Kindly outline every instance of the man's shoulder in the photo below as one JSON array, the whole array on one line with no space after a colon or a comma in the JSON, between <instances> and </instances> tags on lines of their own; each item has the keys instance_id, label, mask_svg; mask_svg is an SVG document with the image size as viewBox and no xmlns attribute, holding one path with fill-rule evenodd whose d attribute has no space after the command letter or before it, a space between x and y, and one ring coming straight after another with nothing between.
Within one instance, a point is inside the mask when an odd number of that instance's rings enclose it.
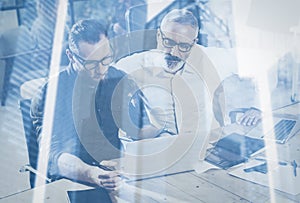
<instances>
[{"instance_id":1,"label":"man's shoulder","mask_svg":"<svg viewBox=\"0 0 300 203\"><path fill-rule=\"evenodd\" d=\"M143 51L141 52L133 53L133 54L123 57L116 62L116 64L119 64L125 61L135 60L136 59L141 58L148 52L150 51Z\"/></svg>"},{"instance_id":2,"label":"man's shoulder","mask_svg":"<svg viewBox=\"0 0 300 203\"><path fill-rule=\"evenodd\" d=\"M61 71L48 77L45 77L42 84L37 88L36 94L37 95L33 96L32 100L39 101L44 100L49 83L55 80L61 81L61 83L68 83L67 80L69 79L73 80L72 76L75 76L76 73L69 68L68 67L64 67Z\"/></svg>"},{"instance_id":3,"label":"man's shoulder","mask_svg":"<svg viewBox=\"0 0 300 203\"><path fill-rule=\"evenodd\" d=\"M50 78L48 80L60 79L58 80L69 78L71 79L72 77L77 75L77 72L73 70L71 66L64 66L66 67L62 67L60 71L48 77Z\"/></svg>"},{"instance_id":4,"label":"man's shoulder","mask_svg":"<svg viewBox=\"0 0 300 203\"><path fill-rule=\"evenodd\" d=\"M141 68L142 65L144 64L145 58L153 52L152 50L148 50L146 51L135 53L133 54L122 58L115 63L114 66L115 67L118 69L122 70L127 73L133 72L135 70Z\"/></svg>"},{"instance_id":5,"label":"man's shoulder","mask_svg":"<svg viewBox=\"0 0 300 203\"><path fill-rule=\"evenodd\" d=\"M126 74L123 70L119 69L114 65L113 65L109 67L107 74L108 77L106 78L121 78L125 76Z\"/></svg>"},{"instance_id":6,"label":"man's shoulder","mask_svg":"<svg viewBox=\"0 0 300 203\"><path fill-rule=\"evenodd\" d=\"M121 70L114 67L115 66L110 66L108 72L108 77L106 78L107 80L114 79L115 82L112 82L122 86L123 85L134 84L134 81L131 75Z\"/></svg>"},{"instance_id":7,"label":"man's shoulder","mask_svg":"<svg viewBox=\"0 0 300 203\"><path fill-rule=\"evenodd\" d=\"M142 57L147 51L143 51L143 52L134 53L134 54L123 57L116 62L117 65L121 64L125 64L124 63L129 61L133 61Z\"/></svg>"},{"instance_id":8,"label":"man's shoulder","mask_svg":"<svg viewBox=\"0 0 300 203\"><path fill-rule=\"evenodd\" d=\"M57 91L60 92L64 92L71 91L73 88L76 81L77 75L78 75L76 71L72 70L72 68L68 67L66 67L60 71L48 77L46 85L46 89L47 87L48 89L49 83L53 82L57 83Z\"/></svg>"}]
</instances>

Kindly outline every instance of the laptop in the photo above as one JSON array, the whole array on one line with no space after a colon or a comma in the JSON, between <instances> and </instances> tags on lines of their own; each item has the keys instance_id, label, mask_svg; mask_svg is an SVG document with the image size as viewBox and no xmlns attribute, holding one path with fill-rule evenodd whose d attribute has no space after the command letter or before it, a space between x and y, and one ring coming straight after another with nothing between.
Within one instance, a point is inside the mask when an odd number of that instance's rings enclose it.
<instances>
[{"instance_id":1,"label":"laptop","mask_svg":"<svg viewBox=\"0 0 300 203\"><path fill-rule=\"evenodd\" d=\"M195 134L190 133L172 136L168 134L155 138L129 142L125 143L125 148L123 156L119 161L119 170L130 180L136 180L160 176L170 175L179 173L188 172L202 168L204 171L212 167L212 165L204 161L205 156L209 141L208 133L203 132Z\"/></svg>"},{"instance_id":2,"label":"laptop","mask_svg":"<svg viewBox=\"0 0 300 203\"><path fill-rule=\"evenodd\" d=\"M271 116L263 118L263 122L261 122L247 134L248 136L258 138L262 138L268 140L272 140L276 141L276 143L280 144L284 144L291 138L297 134L300 130L300 120L299 122L300 117L299 115L285 114L273 114L273 116Z\"/></svg>"},{"instance_id":3,"label":"laptop","mask_svg":"<svg viewBox=\"0 0 300 203\"><path fill-rule=\"evenodd\" d=\"M287 114L275 114L271 117L265 117L263 121L246 134L242 135L235 133L230 134L226 136L214 143L214 147L207 150L207 155L205 160L214 165L218 167L226 170L227 169L245 162L252 156L264 150L266 140L273 140L280 144L285 144L288 140L299 132L300 128L299 116L295 115ZM263 130L265 127L265 131Z\"/></svg>"},{"instance_id":4,"label":"laptop","mask_svg":"<svg viewBox=\"0 0 300 203\"><path fill-rule=\"evenodd\" d=\"M124 144L124 152L119 164L119 169L123 174L131 179L142 179L152 177L162 176L190 171L196 170L199 172L206 169L206 163L208 168L213 166L203 161L204 160L209 141L209 134L208 130L210 117L203 105L199 106L196 100L188 88L183 88L186 83L179 78L174 78L173 84L180 86L182 88L173 88L176 89L185 91L176 91L174 99L177 128L180 133L172 136L171 133L162 133L157 138L145 139L137 141L129 141ZM159 116L166 113L158 114L150 107L157 107L156 102L150 101L143 97L142 97L146 113L149 119L150 123L158 129L170 122L168 117ZM207 119L204 121L205 114ZM161 90L166 91L163 87ZM191 95L186 96L189 92ZM147 92L144 88L144 93Z\"/></svg>"}]
</instances>

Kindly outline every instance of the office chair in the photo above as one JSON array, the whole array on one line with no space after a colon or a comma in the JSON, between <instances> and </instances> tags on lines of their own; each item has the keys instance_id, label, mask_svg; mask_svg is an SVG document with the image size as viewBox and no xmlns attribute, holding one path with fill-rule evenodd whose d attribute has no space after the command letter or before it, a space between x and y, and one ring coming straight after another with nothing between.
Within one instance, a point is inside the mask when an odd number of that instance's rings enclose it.
<instances>
[{"instance_id":1,"label":"office chair","mask_svg":"<svg viewBox=\"0 0 300 203\"><path fill-rule=\"evenodd\" d=\"M22 167L21 172L28 170L28 167L32 167L34 169L38 168L37 167L38 153L38 145L37 140L35 136L34 130L30 115L30 110L31 100L29 99L24 99L19 101L19 107L21 111L22 118L25 135L29 160L29 164ZM35 183L35 175L32 170L31 172L30 170L30 184L31 188L33 188Z\"/></svg>"},{"instance_id":2,"label":"office chair","mask_svg":"<svg viewBox=\"0 0 300 203\"><path fill-rule=\"evenodd\" d=\"M138 30L143 30L146 28L147 18L147 10L148 4L142 3L141 1L141 4L130 7L125 14L126 24L126 29L129 33L130 32Z\"/></svg>"},{"instance_id":3,"label":"office chair","mask_svg":"<svg viewBox=\"0 0 300 203\"><path fill-rule=\"evenodd\" d=\"M36 49L37 45L30 31L27 27L23 26L18 27L10 29L0 34L0 60L2 61L0 65L0 71L2 76L0 79L0 90L1 94L0 97L1 101L1 105L4 106L5 104L8 91L10 88L10 81L13 69L22 70L22 71L26 69L27 65L32 57L32 52Z\"/></svg>"},{"instance_id":4,"label":"office chair","mask_svg":"<svg viewBox=\"0 0 300 203\"><path fill-rule=\"evenodd\" d=\"M139 31L135 31L125 34L126 35L121 35L111 39L112 48L113 48L115 56L115 61L117 61L122 58L135 53L144 51L156 48L157 43L156 40L156 36L157 30L137 30Z\"/></svg>"}]
</instances>

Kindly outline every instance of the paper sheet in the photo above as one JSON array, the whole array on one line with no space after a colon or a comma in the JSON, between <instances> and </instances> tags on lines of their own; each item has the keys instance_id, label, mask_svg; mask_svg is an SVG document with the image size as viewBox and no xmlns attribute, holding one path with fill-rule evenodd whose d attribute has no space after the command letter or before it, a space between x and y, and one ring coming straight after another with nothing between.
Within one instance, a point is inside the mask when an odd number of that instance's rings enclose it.
<instances>
[{"instance_id":1,"label":"paper sheet","mask_svg":"<svg viewBox=\"0 0 300 203\"><path fill-rule=\"evenodd\" d=\"M258 172L254 171L250 172L244 172L244 169L259 165L265 163L262 161L253 160L236 169L229 173L229 174L245 180L246 180L259 184L266 186L288 193L292 195L296 195L300 193L300 170L299 168L295 169L297 170L297 175L295 176L294 174L294 170L290 163L286 165L282 165L278 164L273 168L270 170L269 168L267 173L265 174Z\"/></svg>"},{"instance_id":2,"label":"paper sheet","mask_svg":"<svg viewBox=\"0 0 300 203\"><path fill-rule=\"evenodd\" d=\"M205 172L211 169L220 169L216 166L211 164L206 161L198 161L200 162L196 164L194 169L196 173L200 174Z\"/></svg>"}]
</instances>

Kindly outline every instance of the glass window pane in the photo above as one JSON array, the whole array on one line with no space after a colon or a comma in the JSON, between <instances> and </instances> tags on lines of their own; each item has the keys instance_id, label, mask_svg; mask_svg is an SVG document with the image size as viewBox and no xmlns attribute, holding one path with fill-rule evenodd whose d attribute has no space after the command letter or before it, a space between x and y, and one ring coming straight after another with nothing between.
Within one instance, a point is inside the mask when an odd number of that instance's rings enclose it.
<instances>
[{"instance_id":1,"label":"glass window pane","mask_svg":"<svg viewBox=\"0 0 300 203\"><path fill-rule=\"evenodd\" d=\"M6 11L1 11L0 14L0 33L1 33L6 30L18 27L18 23L16 10L8 10Z\"/></svg>"}]
</instances>

